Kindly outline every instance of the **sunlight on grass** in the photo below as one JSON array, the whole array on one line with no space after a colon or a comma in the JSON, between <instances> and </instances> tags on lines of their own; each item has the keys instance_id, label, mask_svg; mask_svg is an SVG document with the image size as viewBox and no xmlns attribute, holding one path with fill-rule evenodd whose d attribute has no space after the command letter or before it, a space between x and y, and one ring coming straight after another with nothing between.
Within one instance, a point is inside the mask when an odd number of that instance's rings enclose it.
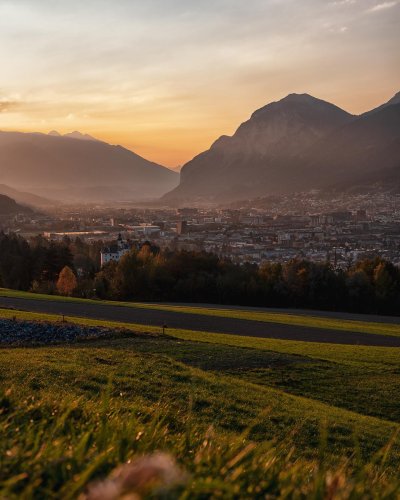
<instances>
[{"instance_id":1,"label":"sunlight on grass","mask_svg":"<svg viewBox=\"0 0 400 500\"><path fill-rule=\"evenodd\" d=\"M106 488L109 475L122 464L162 451L176 461L185 479L161 491L149 489L144 496L170 498L249 498L269 496L273 498L392 498L400 491L400 482L396 476L400 455L398 413L391 413L390 403L397 404L398 349L294 342L171 329L163 336L161 328L107 321L67 317L68 322L114 329L109 337L67 345L0 349L0 498L76 498L99 480L99 488ZM0 318L35 321L62 321L62 316L1 309ZM365 380L357 386L361 398L352 398L345 383L353 372ZM371 387L377 395L388 400L386 405L371 396ZM330 375L325 385L317 377ZM393 378L394 393L386 392ZM121 328L143 335L127 335ZM374 380L375 372L387 377ZM317 393L313 380L323 389Z\"/></svg>"},{"instance_id":2,"label":"sunlight on grass","mask_svg":"<svg viewBox=\"0 0 400 500\"><path fill-rule=\"evenodd\" d=\"M248 438L251 427L236 436L224 434L210 426L206 431L197 429L189 415L180 431L172 429L161 408L149 413L141 411L139 417L135 416L134 406L129 414L115 406L112 398L105 396L96 409L90 401L61 402L47 398L29 398L19 403L11 391L0 398L0 428L3 436L2 447L5 453L0 474L0 494L2 498L43 498L50 494L55 498L75 498L89 487L89 499L93 482L102 480L121 463L133 462L145 454L150 454L157 450L164 450L177 458L182 473L179 481L173 481L161 490L157 490L157 484L149 483L145 490L148 471L142 471L143 477L130 484L123 493L145 493L168 499L179 498L253 497L288 498L384 498L399 491L399 480L391 472L385 461L390 446L378 451L368 462L350 461L344 457L334 464L325 458L324 430L320 431L318 458L296 458L296 449L287 442L274 440L257 443ZM108 493L107 483L96 485L96 494Z\"/></svg>"}]
</instances>

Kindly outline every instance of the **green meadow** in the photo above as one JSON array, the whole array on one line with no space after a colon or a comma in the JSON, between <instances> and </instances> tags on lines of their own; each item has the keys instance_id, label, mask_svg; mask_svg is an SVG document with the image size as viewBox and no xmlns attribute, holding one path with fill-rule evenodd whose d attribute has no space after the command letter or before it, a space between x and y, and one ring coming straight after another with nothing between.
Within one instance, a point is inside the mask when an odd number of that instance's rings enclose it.
<instances>
[{"instance_id":1,"label":"green meadow","mask_svg":"<svg viewBox=\"0 0 400 500\"><path fill-rule=\"evenodd\" d=\"M0 498L78 498L91 482L105 477L117 466L139 456L160 450L170 453L187 474L184 482L167 491L148 493L150 498L398 498L400 491L398 472L400 453L400 359L396 348L350 346L264 339L173 329L163 335L160 328L67 317L68 322L109 327L114 330L110 337L67 345L3 347L0 352ZM59 316L2 309L0 318L37 321L60 321Z\"/></svg>"}]
</instances>

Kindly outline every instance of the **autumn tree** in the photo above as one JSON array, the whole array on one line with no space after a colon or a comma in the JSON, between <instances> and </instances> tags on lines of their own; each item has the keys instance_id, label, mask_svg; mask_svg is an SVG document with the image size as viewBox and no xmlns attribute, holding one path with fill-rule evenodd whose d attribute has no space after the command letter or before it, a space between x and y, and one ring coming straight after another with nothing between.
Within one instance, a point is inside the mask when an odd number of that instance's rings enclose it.
<instances>
[{"instance_id":1,"label":"autumn tree","mask_svg":"<svg viewBox=\"0 0 400 500\"><path fill-rule=\"evenodd\" d=\"M66 266L61 270L57 283L57 289L59 293L66 296L70 296L77 287L77 279L74 273L70 267Z\"/></svg>"}]
</instances>

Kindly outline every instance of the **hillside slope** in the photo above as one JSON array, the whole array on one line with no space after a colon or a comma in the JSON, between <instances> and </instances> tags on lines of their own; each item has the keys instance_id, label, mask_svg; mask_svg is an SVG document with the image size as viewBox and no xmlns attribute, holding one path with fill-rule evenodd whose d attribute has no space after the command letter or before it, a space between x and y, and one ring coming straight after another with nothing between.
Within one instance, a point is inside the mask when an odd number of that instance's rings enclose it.
<instances>
[{"instance_id":1,"label":"hillside slope","mask_svg":"<svg viewBox=\"0 0 400 500\"><path fill-rule=\"evenodd\" d=\"M40 207L53 206L59 204L58 200L53 200L38 196L28 192L19 191L11 187L4 184L0 184L0 194L5 195L15 200L17 203L33 207Z\"/></svg>"},{"instance_id":2,"label":"hillside slope","mask_svg":"<svg viewBox=\"0 0 400 500\"><path fill-rule=\"evenodd\" d=\"M25 213L30 213L33 211L26 206L20 205L13 199L7 196L0 194L0 216L4 216L9 215Z\"/></svg>"}]
</instances>

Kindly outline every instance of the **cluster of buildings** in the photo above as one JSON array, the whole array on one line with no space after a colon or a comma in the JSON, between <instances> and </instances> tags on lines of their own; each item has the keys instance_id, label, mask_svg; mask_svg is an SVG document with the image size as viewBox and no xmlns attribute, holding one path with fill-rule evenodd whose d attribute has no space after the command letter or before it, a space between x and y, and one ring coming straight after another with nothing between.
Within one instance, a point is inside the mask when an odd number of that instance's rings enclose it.
<instances>
[{"instance_id":1,"label":"cluster of buildings","mask_svg":"<svg viewBox=\"0 0 400 500\"><path fill-rule=\"evenodd\" d=\"M374 198L364 195L344 196L337 199L324 200L304 195L295 199L287 197L277 200L259 200L258 206L218 208L195 208L140 210L135 212L135 224L120 220L118 226L124 239L139 243L147 240L162 248L212 252L238 263L249 262L260 264L264 261L284 262L294 258L302 258L313 261L329 261L336 267L346 268L361 258L381 256L400 266L400 196L378 195Z\"/></svg>"},{"instance_id":2,"label":"cluster of buildings","mask_svg":"<svg viewBox=\"0 0 400 500\"><path fill-rule=\"evenodd\" d=\"M126 205L112 206L60 208L58 213L48 214L36 221L33 214L26 216L31 220L15 221L14 229L26 236L41 233L45 238L57 240L79 238L89 241L104 241L104 246L100 256L102 265L113 260L118 260L133 246L148 241L162 248L213 252L239 263L244 262L261 263L265 261L287 261L293 258L303 258L314 261L330 261L333 265L344 268L360 258L375 256L383 256L400 266L400 195L380 193L373 196L365 194L323 196L318 193L300 193L293 196L276 196L233 204L223 207L199 208L191 207L176 209L165 207L144 208Z\"/></svg>"}]
</instances>

